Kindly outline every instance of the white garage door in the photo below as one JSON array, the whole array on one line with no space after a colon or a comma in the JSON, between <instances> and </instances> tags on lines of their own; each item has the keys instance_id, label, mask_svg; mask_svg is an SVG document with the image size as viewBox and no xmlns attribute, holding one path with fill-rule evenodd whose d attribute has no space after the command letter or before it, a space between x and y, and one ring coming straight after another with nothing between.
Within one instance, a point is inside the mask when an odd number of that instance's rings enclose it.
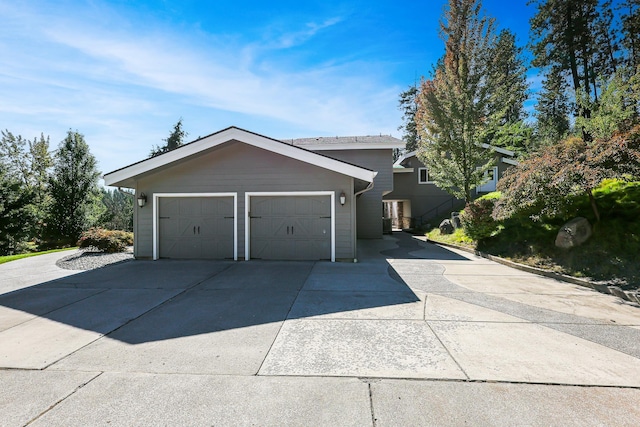
<instances>
[{"instance_id":1,"label":"white garage door","mask_svg":"<svg viewBox=\"0 0 640 427\"><path fill-rule=\"evenodd\" d=\"M331 201L330 196L252 196L250 200L250 258L255 259L308 260L331 260Z\"/></svg>"},{"instance_id":2,"label":"white garage door","mask_svg":"<svg viewBox=\"0 0 640 427\"><path fill-rule=\"evenodd\" d=\"M194 259L225 259L234 257L234 197L160 197L158 215L159 223L159 258Z\"/></svg>"}]
</instances>

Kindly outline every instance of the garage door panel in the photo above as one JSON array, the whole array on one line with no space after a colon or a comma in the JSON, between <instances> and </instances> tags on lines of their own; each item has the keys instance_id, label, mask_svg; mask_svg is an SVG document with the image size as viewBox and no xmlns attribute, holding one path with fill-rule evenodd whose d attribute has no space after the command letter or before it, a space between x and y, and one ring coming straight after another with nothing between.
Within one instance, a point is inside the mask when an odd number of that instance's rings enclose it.
<instances>
[{"instance_id":1,"label":"garage door panel","mask_svg":"<svg viewBox=\"0 0 640 427\"><path fill-rule=\"evenodd\" d=\"M330 196L252 196L250 203L251 220L250 235L251 258L274 259L308 260L331 259L331 201Z\"/></svg>"},{"instance_id":2,"label":"garage door panel","mask_svg":"<svg viewBox=\"0 0 640 427\"><path fill-rule=\"evenodd\" d=\"M202 214L202 200L198 198L182 198L178 201L179 205L179 214L182 216L191 216L193 215L198 216Z\"/></svg>"},{"instance_id":3,"label":"garage door panel","mask_svg":"<svg viewBox=\"0 0 640 427\"><path fill-rule=\"evenodd\" d=\"M205 259L215 259L232 258L234 253L234 205L232 197L160 197L159 202L159 257L164 258Z\"/></svg>"}]
</instances>

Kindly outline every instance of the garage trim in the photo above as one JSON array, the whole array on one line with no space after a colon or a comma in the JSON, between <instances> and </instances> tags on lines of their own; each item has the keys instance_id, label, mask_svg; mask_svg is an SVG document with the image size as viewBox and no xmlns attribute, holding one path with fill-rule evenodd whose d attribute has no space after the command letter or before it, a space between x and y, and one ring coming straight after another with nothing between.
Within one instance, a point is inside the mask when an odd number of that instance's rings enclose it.
<instances>
[{"instance_id":1,"label":"garage trim","mask_svg":"<svg viewBox=\"0 0 640 427\"><path fill-rule=\"evenodd\" d=\"M335 191L300 191L298 192L245 192L245 260L250 260L250 223L249 219L250 213L250 198L253 196L260 196L264 197L275 196L330 196L331 212L331 262L335 262Z\"/></svg>"},{"instance_id":2,"label":"garage trim","mask_svg":"<svg viewBox=\"0 0 640 427\"><path fill-rule=\"evenodd\" d=\"M234 255L234 260L238 260L238 217L237 213L238 209L237 202L237 192L227 192L225 193L154 193L153 198L153 212L152 219L153 223L152 227L153 239L153 260L159 259L159 199L163 197L174 198L181 198L194 197L198 198L215 197L233 197L234 213L233 227L234 237L233 249Z\"/></svg>"}]
</instances>

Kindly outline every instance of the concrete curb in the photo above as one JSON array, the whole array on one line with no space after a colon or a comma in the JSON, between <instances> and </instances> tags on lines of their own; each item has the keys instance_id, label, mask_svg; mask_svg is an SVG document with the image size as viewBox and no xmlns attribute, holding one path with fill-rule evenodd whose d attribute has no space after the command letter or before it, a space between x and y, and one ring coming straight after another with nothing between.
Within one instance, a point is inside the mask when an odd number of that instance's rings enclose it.
<instances>
[{"instance_id":1,"label":"concrete curb","mask_svg":"<svg viewBox=\"0 0 640 427\"><path fill-rule=\"evenodd\" d=\"M415 237L428 243L449 247L467 252L519 270L551 278L589 288L598 292L615 296L640 307L640 293L636 291L623 291L620 287L598 283L585 279L578 278L514 262L486 253L476 250L448 243L445 243L434 240L430 240L425 236L423 240L421 236L413 236Z\"/></svg>"}]
</instances>

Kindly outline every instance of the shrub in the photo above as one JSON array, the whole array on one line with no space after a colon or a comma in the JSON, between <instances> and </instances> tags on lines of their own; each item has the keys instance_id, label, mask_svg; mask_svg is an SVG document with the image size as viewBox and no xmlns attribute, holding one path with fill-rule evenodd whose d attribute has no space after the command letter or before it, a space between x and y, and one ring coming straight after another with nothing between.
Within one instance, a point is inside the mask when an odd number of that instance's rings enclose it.
<instances>
[{"instance_id":1,"label":"shrub","mask_svg":"<svg viewBox=\"0 0 640 427\"><path fill-rule=\"evenodd\" d=\"M110 253L125 251L126 247L133 244L133 234L134 233L116 230L108 230L100 228L92 228L84 232L83 232L77 244L81 248L91 248Z\"/></svg>"},{"instance_id":2,"label":"shrub","mask_svg":"<svg viewBox=\"0 0 640 427\"><path fill-rule=\"evenodd\" d=\"M494 199L486 198L481 198L467 205L460 216L461 223L464 230L467 235L474 240L479 241L489 237L498 229L498 223L494 220L492 216L494 205Z\"/></svg>"}]
</instances>

